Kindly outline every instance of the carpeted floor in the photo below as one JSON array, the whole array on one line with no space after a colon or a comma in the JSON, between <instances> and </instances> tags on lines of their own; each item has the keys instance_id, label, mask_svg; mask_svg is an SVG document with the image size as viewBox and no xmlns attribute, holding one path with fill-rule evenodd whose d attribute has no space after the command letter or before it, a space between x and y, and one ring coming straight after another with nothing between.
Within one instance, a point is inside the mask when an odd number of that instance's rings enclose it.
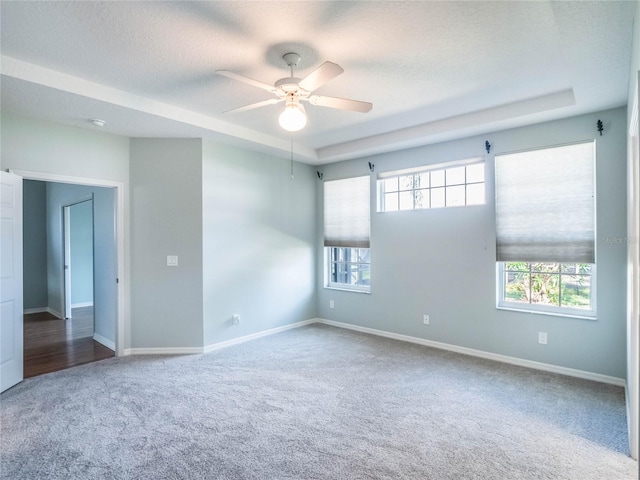
<instances>
[{"instance_id":1,"label":"carpeted floor","mask_svg":"<svg viewBox=\"0 0 640 480\"><path fill-rule=\"evenodd\" d=\"M164 356L115 358L26 380L1 396L1 479L346 479L555 479L637 479L637 464L627 456L627 435L623 388L516 367L321 325L312 325L204 355L174 357Z\"/></svg>"}]
</instances>

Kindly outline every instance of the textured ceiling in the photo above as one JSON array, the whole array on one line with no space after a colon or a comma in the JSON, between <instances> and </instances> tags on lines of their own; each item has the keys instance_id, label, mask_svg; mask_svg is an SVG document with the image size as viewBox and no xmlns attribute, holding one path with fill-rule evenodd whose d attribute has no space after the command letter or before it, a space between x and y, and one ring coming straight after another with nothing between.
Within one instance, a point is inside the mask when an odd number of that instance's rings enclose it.
<instances>
[{"instance_id":1,"label":"textured ceiling","mask_svg":"<svg viewBox=\"0 0 640 480\"><path fill-rule=\"evenodd\" d=\"M300 160L318 164L625 105L635 1L568 2L426 2L338 1L307 2L235 1L211 2L0 2L1 38L2 110L91 129L88 118L106 119L105 131L132 137L166 136L211 138L286 157L291 136ZM304 130L290 135L276 123L283 104L237 113L221 113L227 110L271 98L270 93L213 73L221 68L271 84L289 73L281 55L293 50L303 57L294 74L302 78L327 59L341 65L345 71L315 93L373 102L373 111L363 114L306 105L309 123Z\"/></svg>"}]
</instances>

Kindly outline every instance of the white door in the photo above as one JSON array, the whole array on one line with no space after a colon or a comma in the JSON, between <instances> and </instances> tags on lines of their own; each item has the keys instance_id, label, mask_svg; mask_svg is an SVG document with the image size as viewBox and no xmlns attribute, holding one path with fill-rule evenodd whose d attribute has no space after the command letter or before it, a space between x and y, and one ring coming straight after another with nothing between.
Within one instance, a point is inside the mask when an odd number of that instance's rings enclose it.
<instances>
[{"instance_id":1,"label":"white door","mask_svg":"<svg viewBox=\"0 0 640 480\"><path fill-rule=\"evenodd\" d=\"M23 291L22 250L22 177L5 172L0 172L0 315L0 392L4 391L23 380Z\"/></svg>"}]
</instances>

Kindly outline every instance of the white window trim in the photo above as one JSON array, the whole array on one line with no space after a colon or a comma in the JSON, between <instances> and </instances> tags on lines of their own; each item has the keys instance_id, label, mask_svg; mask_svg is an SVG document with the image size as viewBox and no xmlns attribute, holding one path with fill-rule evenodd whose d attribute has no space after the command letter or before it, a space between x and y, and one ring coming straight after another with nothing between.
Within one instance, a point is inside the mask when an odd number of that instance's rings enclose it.
<instances>
[{"instance_id":1,"label":"white window trim","mask_svg":"<svg viewBox=\"0 0 640 480\"><path fill-rule=\"evenodd\" d=\"M363 286L332 282L330 281L331 263L331 258L329 250L337 247L327 247L323 247L324 253L324 288L327 289L344 291L348 292L370 294L371 292L371 285L363 285ZM336 248L342 248L341 246Z\"/></svg>"},{"instance_id":2,"label":"white window trim","mask_svg":"<svg viewBox=\"0 0 640 480\"><path fill-rule=\"evenodd\" d=\"M597 287L596 283L597 273L597 267L592 263L590 283L591 303L591 309L589 310L566 307L559 307L546 305L504 301L505 276L503 267L506 262L496 262L496 283L498 288L496 290L496 308L500 310L505 310L533 314L540 314L554 316L589 320L593 321L597 320Z\"/></svg>"}]
</instances>

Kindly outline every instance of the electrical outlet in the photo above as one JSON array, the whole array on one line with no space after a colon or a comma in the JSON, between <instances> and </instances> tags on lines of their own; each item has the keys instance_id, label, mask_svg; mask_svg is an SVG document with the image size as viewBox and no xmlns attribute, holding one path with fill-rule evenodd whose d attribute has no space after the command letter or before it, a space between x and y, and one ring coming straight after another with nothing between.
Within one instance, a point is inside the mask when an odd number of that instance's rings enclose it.
<instances>
[{"instance_id":1,"label":"electrical outlet","mask_svg":"<svg viewBox=\"0 0 640 480\"><path fill-rule=\"evenodd\" d=\"M232 320L232 321L234 325L238 325L240 322L240 315L238 314L234 314Z\"/></svg>"},{"instance_id":2,"label":"electrical outlet","mask_svg":"<svg viewBox=\"0 0 640 480\"><path fill-rule=\"evenodd\" d=\"M329 308L333 309L334 307L334 300L330 300L329 303Z\"/></svg>"},{"instance_id":3,"label":"electrical outlet","mask_svg":"<svg viewBox=\"0 0 640 480\"><path fill-rule=\"evenodd\" d=\"M425 314L423 316L423 322L425 325L429 325L430 323L430 319L429 315Z\"/></svg>"},{"instance_id":4,"label":"electrical outlet","mask_svg":"<svg viewBox=\"0 0 640 480\"><path fill-rule=\"evenodd\" d=\"M538 337L538 342L541 344L545 345L547 344L548 336L547 332L539 332Z\"/></svg>"}]
</instances>

